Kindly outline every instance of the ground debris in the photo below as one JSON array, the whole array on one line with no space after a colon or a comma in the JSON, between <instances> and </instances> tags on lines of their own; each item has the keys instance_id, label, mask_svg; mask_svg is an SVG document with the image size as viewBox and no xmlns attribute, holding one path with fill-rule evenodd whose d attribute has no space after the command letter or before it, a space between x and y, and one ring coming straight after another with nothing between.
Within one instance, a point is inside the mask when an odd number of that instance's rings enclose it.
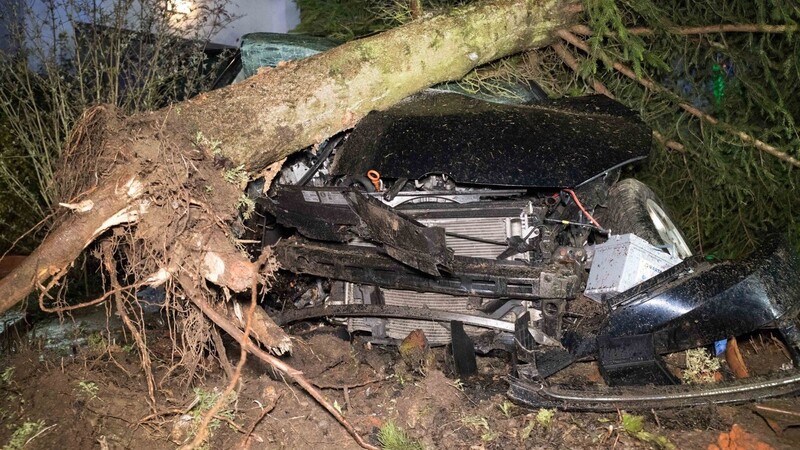
<instances>
[{"instance_id":1,"label":"ground debris","mask_svg":"<svg viewBox=\"0 0 800 450\"><path fill-rule=\"evenodd\" d=\"M753 435L747 432L739 424L734 424L729 432L724 432L720 434L717 443L713 443L708 446L708 450L774 450L774 447L760 440Z\"/></svg>"},{"instance_id":2,"label":"ground debris","mask_svg":"<svg viewBox=\"0 0 800 450\"><path fill-rule=\"evenodd\" d=\"M431 350L424 332L420 329L415 329L409 333L407 337L402 342L399 347L399 352L402 359L411 370L424 375L435 363L435 358Z\"/></svg>"}]
</instances>

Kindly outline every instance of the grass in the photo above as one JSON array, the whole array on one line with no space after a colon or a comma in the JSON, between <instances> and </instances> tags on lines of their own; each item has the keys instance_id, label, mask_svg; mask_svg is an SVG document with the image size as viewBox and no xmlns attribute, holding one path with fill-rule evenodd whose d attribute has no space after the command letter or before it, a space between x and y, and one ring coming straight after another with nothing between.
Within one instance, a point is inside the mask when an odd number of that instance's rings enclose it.
<instances>
[{"instance_id":1,"label":"grass","mask_svg":"<svg viewBox=\"0 0 800 450\"><path fill-rule=\"evenodd\" d=\"M194 391L196 397L194 406L189 413L193 418L193 429L197 428L202 420L203 416L207 413L220 397L221 393L217 391L207 391L201 388L195 388ZM230 420L234 420L234 412L230 409L221 409L216 415ZM219 428L221 421L215 418L209 423L209 429L212 430ZM236 396L233 392L228 400L229 404L236 400Z\"/></svg>"},{"instance_id":2,"label":"grass","mask_svg":"<svg viewBox=\"0 0 800 450\"><path fill-rule=\"evenodd\" d=\"M1 450L19 450L24 448L28 443L45 430L45 422L41 420L36 422L26 422L16 428L7 444Z\"/></svg>"},{"instance_id":3,"label":"grass","mask_svg":"<svg viewBox=\"0 0 800 450\"><path fill-rule=\"evenodd\" d=\"M648 432L644 430L644 419L642 416L638 416L627 414L622 414L622 428L626 433L643 442L651 444L655 448L665 450L674 450L678 448L668 439L664 436Z\"/></svg>"},{"instance_id":4,"label":"grass","mask_svg":"<svg viewBox=\"0 0 800 450\"><path fill-rule=\"evenodd\" d=\"M384 450L424 450L422 444L417 441L410 438L406 432L392 421L388 421L379 429L377 438L381 446Z\"/></svg>"},{"instance_id":5,"label":"grass","mask_svg":"<svg viewBox=\"0 0 800 450\"><path fill-rule=\"evenodd\" d=\"M3 384L7 385L11 383L15 369L15 367L11 366L7 368L1 373L0 374L0 382Z\"/></svg>"},{"instance_id":6,"label":"grass","mask_svg":"<svg viewBox=\"0 0 800 450\"><path fill-rule=\"evenodd\" d=\"M505 417L508 418L511 416L511 412L515 407L515 406L512 402L508 400L504 400L498 407Z\"/></svg>"},{"instance_id":7,"label":"grass","mask_svg":"<svg viewBox=\"0 0 800 450\"><path fill-rule=\"evenodd\" d=\"M99 388L96 383L87 381L80 381L78 384L78 389L90 399L96 399L99 391Z\"/></svg>"},{"instance_id":8,"label":"grass","mask_svg":"<svg viewBox=\"0 0 800 450\"><path fill-rule=\"evenodd\" d=\"M223 173L223 177L225 181L231 184L240 185L246 184L249 179L249 176L243 164L238 166L227 170Z\"/></svg>"},{"instance_id":9,"label":"grass","mask_svg":"<svg viewBox=\"0 0 800 450\"><path fill-rule=\"evenodd\" d=\"M550 426L555 415L555 409L540 408L536 415L536 422L540 425L544 427L548 427Z\"/></svg>"}]
</instances>

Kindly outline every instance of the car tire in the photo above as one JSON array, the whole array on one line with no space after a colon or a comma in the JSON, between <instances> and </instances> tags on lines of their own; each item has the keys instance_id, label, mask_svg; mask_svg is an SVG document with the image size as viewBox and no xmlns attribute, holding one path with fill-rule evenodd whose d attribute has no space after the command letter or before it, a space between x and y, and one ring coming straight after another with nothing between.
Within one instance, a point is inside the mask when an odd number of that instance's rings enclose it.
<instances>
[{"instance_id":1,"label":"car tire","mask_svg":"<svg viewBox=\"0 0 800 450\"><path fill-rule=\"evenodd\" d=\"M692 253L682 233L670 217L663 204L649 187L638 180L629 178L617 182L610 188L606 202L606 207L598 210L597 217L601 225L615 235L633 233L655 246L669 245L675 250L670 252L682 260L689 257Z\"/></svg>"}]
</instances>

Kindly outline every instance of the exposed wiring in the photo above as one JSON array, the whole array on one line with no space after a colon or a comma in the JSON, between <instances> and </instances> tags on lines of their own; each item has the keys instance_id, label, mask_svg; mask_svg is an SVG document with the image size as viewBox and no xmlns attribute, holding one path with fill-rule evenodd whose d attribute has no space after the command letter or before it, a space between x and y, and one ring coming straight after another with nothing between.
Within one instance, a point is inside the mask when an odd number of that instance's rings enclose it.
<instances>
[{"instance_id":1,"label":"exposed wiring","mask_svg":"<svg viewBox=\"0 0 800 450\"><path fill-rule=\"evenodd\" d=\"M553 219L547 219L547 218L543 221L550 223L556 223L564 225L571 225L576 226L593 229L598 231L602 233L607 231L603 229L592 224L585 224L567 220Z\"/></svg>"},{"instance_id":2,"label":"exposed wiring","mask_svg":"<svg viewBox=\"0 0 800 450\"><path fill-rule=\"evenodd\" d=\"M563 189L563 191L569 193L572 198L583 213L595 226L604 231L604 229L593 217L586 209L580 201L577 196L575 192L571 189Z\"/></svg>"}]
</instances>

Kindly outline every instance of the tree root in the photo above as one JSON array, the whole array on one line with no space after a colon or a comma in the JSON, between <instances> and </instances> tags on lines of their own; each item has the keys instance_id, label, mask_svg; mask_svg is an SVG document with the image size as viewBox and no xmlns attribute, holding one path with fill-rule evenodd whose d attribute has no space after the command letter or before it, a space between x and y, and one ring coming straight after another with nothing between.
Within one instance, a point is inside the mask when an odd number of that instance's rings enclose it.
<instances>
[{"instance_id":1,"label":"tree root","mask_svg":"<svg viewBox=\"0 0 800 450\"><path fill-rule=\"evenodd\" d=\"M10 274L0 280L0 315L21 301L33 290L41 286L49 279L48 287L54 286L84 249L108 229L126 223L136 222L147 207L146 202L134 202L142 195L142 186L135 176L124 175L115 177L93 192L86 201L91 201L92 207L83 213L74 213L43 241L41 245Z\"/></svg>"},{"instance_id":2,"label":"tree root","mask_svg":"<svg viewBox=\"0 0 800 450\"><path fill-rule=\"evenodd\" d=\"M110 241L105 241L102 246L102 256L105 269L108 273L112 287L112 291L115 295L115 301L116 307L121 319L132 335L139 350L142 368L145 373L148 389L149 402L152 409L155 409L156 402L155 395L155 383L152 368L152 363L147 345L145 332L139 332L143 327L137 328L127 313L126 303L122 293L123 290L117 278L116 263L113 257L114 253L114 244Z\"/></svg>"},{"instance_id":3,"label":"tree root","mask_svg":"<svg viewBox=\"0 0 800 450\"><path fill-rule=\"evenodd\" d=\"M365 441L347 420L302 373L252 343L237 326L227 319L215 309L198 293L188 292L191 300L209 319L238 341L242 348L268 364L278 371L284 374L299 385L334 417L348 432L361 447L370 450L379 450ZM181 284L185 286L191 286L189 277L182 277Z\"/></svg>"},{"instance_id":4,"label":"tree root","mask_svg":"<svg viewBox=\"0 0 800 450\"><path fill-rule=\"evenodd\" d=\"M208 428L211 421L224 406L228 401L229 396L235 388L241 376L241 372L247 359L247 349L243 344L241 347L240 358L232 377L230 379L227 387L212 406L203 417L200 425L192 441L188 444L181 447L181 450L190 450L198 447L205 441L208 435ZM249 308L244 319L244 330L241 336L241 341L246 342L250 342L250 333L253 320L254 312L257 306L257 280L253 279L251 287L251 299ZM266 254L265 252L262 256L263 259Z\"/></svg>"}]
</instances>

